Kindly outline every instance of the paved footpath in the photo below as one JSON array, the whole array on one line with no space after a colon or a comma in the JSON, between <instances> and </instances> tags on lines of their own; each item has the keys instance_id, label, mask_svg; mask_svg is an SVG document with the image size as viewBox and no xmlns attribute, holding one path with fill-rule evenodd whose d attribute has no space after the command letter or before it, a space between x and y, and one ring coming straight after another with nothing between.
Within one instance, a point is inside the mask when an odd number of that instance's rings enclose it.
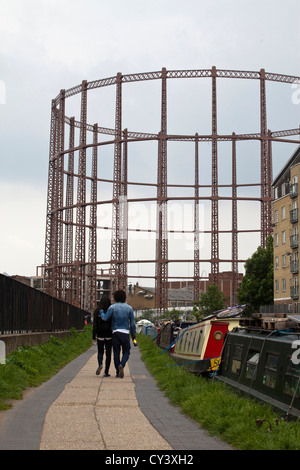
<instances>
[{"instance_id":1,"label":"paved footpath","mask_svg":"<svg viewBox=\"0 0 300 470\"><path fill-rule=\"evenodd\" d=\"M173 450L233 450L230 446L215 437L211 437L196 423L181 413L179 409L170 404L168 400L159 389L141 359L139 349L132 347L129 361L124 370L124 379L115 378L113 363L110 369L111 377L103 377L103 370L98 377L95 373L97 366L96 348L92 346L89 350L70 363L51 379L35 390L26 398L15 404L0 426L0 450L159 450L169 452Z\"/></svg>"}]
</instances>

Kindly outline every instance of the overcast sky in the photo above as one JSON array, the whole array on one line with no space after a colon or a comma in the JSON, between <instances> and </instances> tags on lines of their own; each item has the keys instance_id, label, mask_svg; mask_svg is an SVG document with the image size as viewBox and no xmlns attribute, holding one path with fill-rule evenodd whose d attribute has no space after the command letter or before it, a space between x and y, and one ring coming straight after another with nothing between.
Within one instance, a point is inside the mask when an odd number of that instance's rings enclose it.
<instances>
[{"instance_id":1,"label":"overcast sky","mask_svg":"<svg viewBox=\"0 0 300 470\"><path fill-rule=\"evenodd\" d=\"M85 79L89 81L116 75L160 70L163 66L169 69L207 69L214 65L220 69L257 70L300 76L300 0L185 0L109 0L0 0L0 209L1 219L0 242L0 272L6 272L10 275L34 275L37 266L44 262L44 253L51 100L56 97L61 89L67 89L80 83ZM286 122L280 121L280 106L273 111L272 130L296 127L300 124L299 86L285 85ZM278 151L274 158L274 176L289 157L294 147ZM169 112L168 117L174 129L180 129L180 124ZM240 102L239 112L244 115L245 103ZM230 109L225 107L223 112L226 122L226 111L230 116ZM131 129L152 132L158 129ZM198 131L196 125L192 132Z\"/></svg>"}]
</instances>

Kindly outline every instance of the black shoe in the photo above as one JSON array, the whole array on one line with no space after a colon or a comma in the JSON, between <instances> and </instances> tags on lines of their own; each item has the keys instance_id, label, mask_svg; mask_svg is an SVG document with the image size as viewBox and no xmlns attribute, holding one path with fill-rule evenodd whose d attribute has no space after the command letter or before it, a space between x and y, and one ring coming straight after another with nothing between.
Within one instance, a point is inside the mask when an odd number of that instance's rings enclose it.
<instances>
[{"instance_id":1,"label":"black shoe","mask_svg":"<svg viewBox=\"0 0 300 470\"><path fill-rule=\"evenodd\" d=\"M103 366L102 365L98 367L96 371L96 375L99 375L101 371Z\"/></svg>"},{"instance_id":2,"label":"black shoe","mask_svg":"<svg viewBox=\"0 0 300 470\"><path fill-rule=\"evenodd\" d=\"M105 373L104 376L105 377L110 377L110 374L109 373Z\"/></svg>"},{"instance_id":3,"label":"black shoe","mask_svg":"<svg viewBox=\"0 0 300 470\"><path fill-rule=\"evenodd\" d=\"M124 377L124 372L122 364L121 366L120 364L118 368L119 370L119 377L122 378Z\"/></svg>"}]
</instances>

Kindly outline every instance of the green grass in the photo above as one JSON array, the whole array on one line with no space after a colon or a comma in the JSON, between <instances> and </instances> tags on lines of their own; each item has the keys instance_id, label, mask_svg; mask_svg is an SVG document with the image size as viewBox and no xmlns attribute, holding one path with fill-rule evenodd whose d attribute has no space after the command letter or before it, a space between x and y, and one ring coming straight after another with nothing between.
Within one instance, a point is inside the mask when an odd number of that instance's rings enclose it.
<instances>
[{"instance_id":1,"label":"green grass","mask_svg":"<svg viewBox=\"0 0 300 470\"><path fill-rule=\"evenodd\" d=\"M212 435L219 436L222 440L227 442L237 449L244 450L300 450L300 421L286 421L269 406L238 394L218 381L195 376L186 371L181 366L176 366L174 361L166 352L162 354L162 350L156 346L152 339L144 335L138 334L138 342L142 358L150 372L156 380L159 387L169 399L171 403L180 407L183 412L196 421ZM256 423L257 419L267 419L271 424L271 431L268 432L269 426L265 421L259 429ZM279 418L279 422L276 426L276 418Z\"/></svg>"},{"instance_id":2,"label":"green grass","mask_svg":"<svg viewBox=\"0 0 300 470\"><path fill-rule=\"evenodd\" d=\"M0 410L8 409L11 405L6 401L10 399L22 399L24 390L28 387L37 386L49 379L68 363L90 347L92 335L90 326L84 328L84 332L79 332L71 328L69 337L64 339L59 339L51 335L49 342L35 346L21 347L7 356L5 364L0 364Z\"/></svg>"}]
</instances>

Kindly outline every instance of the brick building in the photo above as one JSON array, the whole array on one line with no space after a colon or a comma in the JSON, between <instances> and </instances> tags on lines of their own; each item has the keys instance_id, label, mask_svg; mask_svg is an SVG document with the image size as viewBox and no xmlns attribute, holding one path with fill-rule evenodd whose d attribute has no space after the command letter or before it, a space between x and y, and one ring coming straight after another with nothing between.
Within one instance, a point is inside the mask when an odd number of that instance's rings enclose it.
<instances>
[{"instance_id":1,"label":"brick building","mask_svg":"<svg viewBox=\"0 0 300 470\"><path fill-rule=\"evenodd\" d=\"M274 196L273 208L274 236L274 304L288 304L291 311L297 312L299 307L299 257L298 253L299 239L299 224L298 209L299 205L298 182L300 178L300 148L299 146L287 163L273 182Z\"/></svg>"}]
</instances>

